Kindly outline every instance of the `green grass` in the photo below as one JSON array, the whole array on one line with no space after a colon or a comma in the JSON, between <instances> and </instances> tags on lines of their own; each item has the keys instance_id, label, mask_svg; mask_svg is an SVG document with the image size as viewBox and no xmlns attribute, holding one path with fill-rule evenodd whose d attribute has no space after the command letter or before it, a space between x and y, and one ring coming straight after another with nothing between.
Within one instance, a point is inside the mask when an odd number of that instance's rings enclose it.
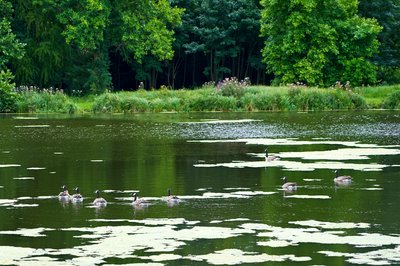
<instances>
[{"instance_id":1,"label":"green grass","mask_svg":"<svg viewBox=\"0 0 400 266\"><path fill-rule=\"evenodd\" d=\"M73 113L77 112L114 113L163 112L217 111L310 111L333 110L349 110L375 108L400 109L400 85L395 86L387 86L355 88L348 91L330 88L326 89L319 88L252 86L247 87L239 94L225 96L219 91L212 87L207 87L191 90L186 89L178 90L169 90L165 89L145 91L106 93L99 95L90 95L82 97L69 97L61 92L35 91L23 91L18 94L18 112L55 113Z\"/></svg>"},{"instance_id":2,"label":"green grass","mask_svg":"<svg viewBox=\"0 0 400 266\"><path fill-rule=\"evenodd\" d=\"M400 85L393 85L392 86L388 86L366 87L362 87L354 89L354 91L360 95L365 98L367 104L372 108L382 108L382 104L384 103L388 96L392 94L393 92L398 91L400 90Z\"/></svg>"}]
</instances>

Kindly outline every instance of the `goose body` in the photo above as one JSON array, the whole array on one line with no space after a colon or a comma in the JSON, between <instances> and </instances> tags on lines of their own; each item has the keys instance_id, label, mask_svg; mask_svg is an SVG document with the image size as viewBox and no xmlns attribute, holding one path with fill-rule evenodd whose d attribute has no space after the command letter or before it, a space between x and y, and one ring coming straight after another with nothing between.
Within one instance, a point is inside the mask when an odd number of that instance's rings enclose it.
<instances>
[{"instance_id":1,"label":"goose body","mask_svg":"<svg viewBox=\"0 0 400 266\"><path fill-rule=\"evenodd\" d=\"M282 187L284 190L293 191L297 190L297 183L293 182L287 182L287 178L285 177L283 177L282 180L283 180L283 184Z\"/></svg>"},{"instance_id":2,"label":"goose body","mask_svg":"<svg viewBox=\"0 0 400 266\"><path fill-rule=\"evenodd\" d=\"M163 200L167 202L167 203L174 204L179 203L180 201L180 200L177 196L173 195L171 195L171 191L172 190L168 189L168 195L167 197L163 197Z\"/></svg>"},{"instance_id":3,"label":"goose body","mask_svg":"<svg viewBox=\"0 0 400 266\"><path fill-rule=\"evenodd\" d=\"M137 193L132 193L133 199L133 200L132 204L137 207L147 207L149 204L149 202L142 198L138 198Z\"/></svg>"},{"instance_id":4,"label":"goose body","mask_svg":"<svg viewBox=\"0 0 400 266\"><path fill-rule=\"evenodd\" d=\"M280 158L276 156L270 156L268 152L268 149L265 149L265 160L267 161L271 161L280 160Z\"/></svg>"},{"instance_id":5,"label":"goose body","mask_svg":"<svg viewBox=\"0 0 400 266\"><path fill-rule=\"evenodd\" d=\"M60 192L58 196L59 200L61 200L65 201L69 200L70 196L70 194L69 193L66 185L63 185L62 187L62 191Z\"/></svg>"},{"instance_id":6,"label":"goose body","mask_svg":"<svg viewBox=\"0 0 400 266\"><path fill-rule=\"evenodd\" d=\"M79 192L79 188L77 187L73 190L75 191L75 195L74 193L71 197L72 202L77 203L83 202L83 198L81 194Z\"/></svg>"},{"instance_id":7,"label":"goose body","mask_svg":"<svg viewBox=\"0 0 400 266\"><path fill-rule=\"evenodd\" d=\"M96 190L96 198L93 202L93 205L100 207L103 207L107 205L107 201L103 198L100 195L100 191L98 190Z\"/></svg>"},{"instance_id":8,"label":"goose body","mask_svg":"<svg viewBox=\"0 0 400 266\"><path fill-rule=\"evenodd\" d=\"M334 170L335 174L334 182L337 183L350 184L352 181L352 177L350 176L339 176L339 172L338 170Z\"/></svg>"}]
</instances>

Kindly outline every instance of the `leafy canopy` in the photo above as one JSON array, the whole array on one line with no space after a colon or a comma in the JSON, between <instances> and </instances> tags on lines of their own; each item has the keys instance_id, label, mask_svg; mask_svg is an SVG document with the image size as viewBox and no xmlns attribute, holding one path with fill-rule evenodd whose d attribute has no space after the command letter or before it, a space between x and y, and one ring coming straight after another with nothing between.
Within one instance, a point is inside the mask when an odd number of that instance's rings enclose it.
<instances>
[{"instance_id":1,"label":"leafy canopy","mask_svg":"<svg viewBox=\"0 0 400 266\"><path fill-rule=\"evenodd\" d=\"M327 86L331 85L336 81L350 81L354 84L375 83L376 67L368 60L377 52L378 46L377 35L381 28L375 20L357 17L357 0L293 0L289 1L283 0L261 0L263 8L261 15L261 34L265 39L265 45L263 51L263 58L270 72L274 73L277 83L303 82L310 85L318 85Z\"/></svg>"}]
</instances>

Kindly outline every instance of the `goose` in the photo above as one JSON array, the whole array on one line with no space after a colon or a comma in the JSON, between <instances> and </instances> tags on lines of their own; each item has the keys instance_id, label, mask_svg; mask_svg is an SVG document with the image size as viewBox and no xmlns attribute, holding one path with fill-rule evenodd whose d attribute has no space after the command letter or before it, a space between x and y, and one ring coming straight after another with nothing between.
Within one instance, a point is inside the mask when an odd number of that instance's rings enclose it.
<instances>
[{"instance_id":1,"label":"goose","mask_svg":"<svg viewBox=\"0 0 400 266\"><path fill-rule=\"evenodd\" d=\"M297 183L293 182L287 182L287 178L285 177L283 177L282 180L283 180L283 184L282 187L284 190L293 191L297 190Z\"/></svg>"},{"instance_id":2,"label":"goose","mask_svg":"<svg viewBox=\"0 0 400 266\"><path fill-rule=\"evenodd\" d=\"M79 192L79 187L77 187L73 190L75 191L75 195L74 193L71 197L72 202L78 203L83 202L83 198L81 194Z\"/></svg>"},{"instance_id":3,"label":"goose","mask_svg":"<svg viewBox=\"0 0 400 266\"><path fill-rule=\"evenodd\" d=\"M64 185L61 187L63 191L59 193L58 197L59 197L60 200L69 200L70 196L70 194L69 193L66 185Z\"/></svg>"},{"instance_id":4,"label":"goose","mask_svg":"<svg viewBox=\"0 0 400 266\"><path fill-rule=\"evenodd\" d=\"M334 171L335 175L334 182L337 183L348 184L352 182L352 177L350 176L339 176L339 171L337 170Z\"/></svg>"},{"instance_id":5,"label":"goose","mask_svg":"<svg viewBox=\"0 0 400 266\"><path fill-rule=\"evenodd\" d=\"M132 192L133 200L132 204L137 207L145 207L149 205L149 202L144 199L140 198L138 198L137 193L134 192L133 194Z\"/></svg>"},{"instance_id":6,"label":"goose","mask_svg":"<svg viewBox=\"0 0 400 266\"><path fill-rule=\"evenodd\" d=\"M167 192L168 192L168 196L167 197L163 197L163 200L168 202L169 203L179 203L180 199L176 196L175 195L171 195L171 189L168 189Z\"/></svg>"},{"instance_id":7,"label":"goose","mask_svg":"<svg viewBox=\"0 0 400 266\"><path fill-rule=\"evenodd\" d=\"M96 199L93 201L93 205L97 206L102 207L107 205L107 201L103 198L100 195L100 191L98 190L95 191L96 195Z\"/></svg>"},{"instance_id":8,"label":"goose","mask_svg":"<svg viewBox=\"0 0 400 266\"><path fill-rule=\"evenodd\" d=\"M267 161L271 161L280 160L280 158L276 156L269 156L268 150L266 147L265 152L265 160Z\"/></svg>"}]
</instances>

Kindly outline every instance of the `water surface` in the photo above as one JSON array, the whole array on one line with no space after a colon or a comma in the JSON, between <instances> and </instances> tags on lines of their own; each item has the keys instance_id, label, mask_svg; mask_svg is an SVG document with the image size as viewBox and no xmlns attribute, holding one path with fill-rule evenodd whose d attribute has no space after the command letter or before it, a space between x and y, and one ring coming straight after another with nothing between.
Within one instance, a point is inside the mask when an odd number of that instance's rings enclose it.
<instances>
[{"instance_id":1,"label":"water surface","mask_svg":"<svg viewBox=\"0 0 400 266\"><path fill-rule=\"evenodd\" d=\"M274 113L212 113L113 115L102 116L4 115L0 117L0 265L107 265L148 263L152 265L256 264L291 265L332 265L345 264L378 265L400 264L400 216L399 210L400 134L400 112L369 111L365 112ZM71 194L74 187L79 187L85 199L81 204L58 200L62 185L68 185ZM335 185L333 170L354 177L351 185ZM109 204L103 208L94 208L91 204L98 188ZM296 192L283 191L281 187L283 175L299 185ZM133 206L131 196L132 191L149 201L149 206ZM165 199L168 187L180 198L179 202L167 203ZM267 146L271 155L280 157L279 161L264 161L264 151Z\"/></svg>"}]
</instances>

